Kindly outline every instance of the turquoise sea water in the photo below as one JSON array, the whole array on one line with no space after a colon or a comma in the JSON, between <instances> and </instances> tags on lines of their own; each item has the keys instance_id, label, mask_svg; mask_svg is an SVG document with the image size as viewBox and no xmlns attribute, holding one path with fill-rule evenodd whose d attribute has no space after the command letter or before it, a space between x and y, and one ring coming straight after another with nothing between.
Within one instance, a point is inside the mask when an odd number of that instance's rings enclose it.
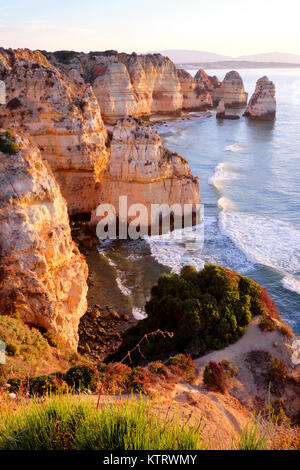
<instances>
[{"instance_id":1,"label":"turquoise sea water","mask_svg":"<svg viewBox=\"0 0 300 470\"><path fill-rule=\"evenodd\" d=\"M288 321L296 334L300 334L300 70L264 70L240 70L246 89L250 96L254 90L256 80L266 74L276 84L277 120L273 123L256 122L246 119L217 121L214 112L209 118L205 114L160 124L156 128L166 146L187 158L193 172L200 180L202 201L205 205L205 237L204 246L198 248L197 230L191 240L169 242L162 238L151 239L146 242L125 242L120 245L113 243L104 251L111 267L116 264L117 273L115 278L136 314L142 308L151 286L163 270L170 268L178 271L183 264L192 264L201 269L205 262L217 263L236 270L254 279L267 289L284 319ZM215 74L222 80L226 71L209 71L210 75Z\"/></svg>"}]
</instances>

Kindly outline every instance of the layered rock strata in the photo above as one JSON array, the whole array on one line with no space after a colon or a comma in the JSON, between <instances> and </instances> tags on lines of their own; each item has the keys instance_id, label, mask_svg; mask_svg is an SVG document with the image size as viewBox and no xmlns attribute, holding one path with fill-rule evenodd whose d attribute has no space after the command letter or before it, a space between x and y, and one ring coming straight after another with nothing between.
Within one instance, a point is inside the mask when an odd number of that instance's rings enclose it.
<instances>
[{"instance_id":1,"label":"layered rock strata","mask_svg":"<svg viewBox=\"0 0 300 470\"><path fill-rule=\"evenodd\" d=\"M9 315L19 315L27 324L44 328L68 348L76 349L78 341L78 326L80 317L85 313L87 306L86 298L87 290L87 266L84 259L71 237L66 203L48 164L42 160L40 153L36 146L26 138L18 136L12 140L11 134L2 131L0 133L2 144L7 141L9 153L0 153L0 245L1 249L0 268L0 314Z\"/></svg>"},{"instance_id":2,"label":"layered rock strata","mask_svg":"<svg viewBox=\"0 0 300 470\"><path fill-rule=\"evenodd\" d=\"M265 76L256 81L256 88L251 98L244 114L244 115L253 120L270 121L274 121L276 118L276 105L275 90L275 86L273 82L269 80L267 76Z\"/></svg>"},{"instance_id":3,"label":"layered rock strata","mask_svg":"<svg viewBox=\"0 0 300 470\"><path fill-rule=\"evenodd\" d=\"M71 75L65 76L49 63L46 57L38 51L33 52L25 49L11 50L0 49L0 75L6 86L6 108L1 107L0 120L2 126L20 130L30 134L41 151L43 158L49 162L61 187L62 192L68 203L69 214L89 212L97 205L97 186L103 175L109 155L107 131L103 123L98 103L92 88L86 85L80 77Z\"/></svg>"},{"instance_id":4,"label":"layered rock strata","mask_svg":"<svg viewBox=\"0 0 300 470\"><path fill-rule=\"evenodd\" d=\"M138 55L134 53L130 55L114 51L98 52L91 52L87 54L63 51L52 53L46 53L51 63L64 72L86 82L91 83L101 109L102 117L106 123L115 124L118 119L123 118L127 115L131 115L135 117L148 116L155 114L178 114L181 110L183 101L180 84L176 71L176 67L169 59L158 54Z\"/></svg>"},{"instance_id":5,"label":"layered rock strata","mask_svg":"<svg viewBox=\"0 0 300 470\"><path fill-rule=\"evenodd\" d=\"M235 71L231 71L226 74L224 79L220 87L218 87L212 92L214 105L218 104L220 100L223 100L226 108L239 108L247 106L247 101L248 95L245 91L243 81L239 73Z\"/></svg>"},{"instance_id":6,"label":"layered rock strata","mask_svg":"<svg viewBox=\"0 0 300 470\"><path fill-rule=\"evenodd\" d=\"M177 203L182 207L186 204L193 206L200 203L200 194L199 181L191 172L187 160L179 155L168 150L164 147L157 132L140 120L129 117L119 121L114 128L111 143L111 156L103 179L100 184L101 202L112 204L116 209L117 216L119 216L119 196L127 196L128 207L134 204L144 204L150 217L151 211L151 204L161 204L166 203L170 206ZM142 225L150 225L151 219L143 219ZM93 217L94 223L98 219Z\"/></svg>"}]
</instances>

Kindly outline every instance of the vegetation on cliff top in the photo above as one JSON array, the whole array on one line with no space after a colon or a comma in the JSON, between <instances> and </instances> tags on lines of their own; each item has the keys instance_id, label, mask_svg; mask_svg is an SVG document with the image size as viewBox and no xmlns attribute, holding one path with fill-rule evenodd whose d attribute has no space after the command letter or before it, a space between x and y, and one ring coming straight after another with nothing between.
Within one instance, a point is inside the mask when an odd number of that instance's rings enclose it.
<instances>
[{"instance_id":1,"label":"vegetation on cliff top","mask_svg":"<svg viewBox=\"0 0 300 470\"><path fill-rule=\"evenodd\" d=\"M145 360L157 358L167 357L176 352L188 353L195 357L203 354L209 350L221 349L238 340L244 333L253 316L267 314L276 315L276 308L264 290L252 280L220 266L212 265L206 265L202 271L197 272L195 268L188 266L183 267L180 274L165 274L160 277L157 285L152 288L151 299L146 305L146 310L148 317L126 332L121 346L112 359L118 359L134 346L143 335L157 329L173 332L174 338L156 338L144 344L141 350ZM136 361L143 360L138 352L131 357Z\"/></svg>"},{"instance_id":2,"label":"vegetation on cliff top","mask_svg":"<svg viewBox=\"0 0 300 470\"><path fill-rule=\"evenodd\" d=\"M11 154L11 155L17 153L20 149L19 145L15 142L15 138L14 137L10 131L6 131L5 133L1 133L0 136L0 152Z\"/></svg>"}]
</instances>

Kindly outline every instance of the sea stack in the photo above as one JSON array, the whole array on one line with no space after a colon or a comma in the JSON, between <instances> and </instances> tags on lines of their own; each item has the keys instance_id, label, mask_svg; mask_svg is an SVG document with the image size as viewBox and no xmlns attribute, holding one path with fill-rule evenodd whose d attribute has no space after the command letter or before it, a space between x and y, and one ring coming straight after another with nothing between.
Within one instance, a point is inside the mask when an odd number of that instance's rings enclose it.
<instances>
[{"instance_id":1,"label":"sea stack","mask_svg":"<svg viewBox=\"0 0 300 470\"><path fill-rule=\"evenodd\" d=\"M86 281L88 273L87 265L71 236L66 201L62 196L59 187L47 162L43 160L37 147L27 138L2 129L0 135L0 244L1 248L0 267L0 315L18 315L26 324L49 331L61 344L75 351L78 343L78 326L80 318L86 312L87 306L86 298L88 287Z\"/></svg>"},{"instance_id":2,"label":"sea stack","mask_svg":"<svg viewBox=\"0 0 300 470\"><path fill-rule=\"evenodd\" d=\"M268 76L265 76L257 80L255 92L253 94L245 111L244 115L253 120L270 121L274 121L276 118L276 107L275 90L275 86L273 82L269 80Z\"/></svg>"},{"instance_id":3,"label":"sea stack","mask_svg":"<svg viewBox=\"0 0 300 470\"><path fill-rule=\"evenodd\" d=\"M220 100L223 100L226 108L239 108L247 106L247 101L248 95L245 91L243 81L239 73L235 71L229 71L226 75L220 87L216 88L213 92L213 97L214 105L218 104Z\"/></svg>"}]
</instances>

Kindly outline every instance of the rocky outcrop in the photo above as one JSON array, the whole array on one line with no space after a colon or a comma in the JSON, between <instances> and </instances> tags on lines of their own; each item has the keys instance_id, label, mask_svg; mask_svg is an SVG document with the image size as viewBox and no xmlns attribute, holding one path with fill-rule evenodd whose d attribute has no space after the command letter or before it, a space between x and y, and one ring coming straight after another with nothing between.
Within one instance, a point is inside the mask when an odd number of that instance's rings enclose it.
<instances>
[{"instance_id":1,"label":"rocky outcrop","mask_svg":"<svg viewBox=\"0 0 300 470\"><path fill-rule=\"evenodd\" d=\"M214 105L218 104L220 100L223 100L226 108L236 108L245 107L247 104L247 99L248 95L245 91L243 81L239 73L235 71L229 71L226 75L220 87L217 87L213 92L213 99Z\"/></svg>"},{"instance_id":2,"label":"rocky outcrop","mask_svg":"<svg viewBox=\"0 0 300 470\"><path fill-rule=\"evenodd\" d=\"M175 153L171 152L164 147L157 132L140 120L128 117L118 122L114 129L111 144L111 156L103 179L100 185L101 198L100 202L112 204L116 209L118 217L119 195L127 196L128 207L134 204L143 204L151 215L151 204L161 204L166 203L170 205L175 203L180 205L189 204L194 205L200 203L200 192L198 179L192 175L187 160ZM150 220L143 220L143 225L150 225ZM94 218L94 223L98 219Z\"/></svg>"},{"instance_id":3,"label":"rocky outcrop","mask_svg":"<svg viewBox=\"0 0 300 470\"><path fill-rule=\"evenodd\" d=\"M224 118L225 118L225 112L226 110L223 98L222 100L220 100L218 105L217 108L216 113L216 117L221 119Z\"/></svg>"},{"instance_id":4,"label":"rocky outcrop","mask_svg":"<svg viewBox=\"0 0 300 470\"><path fill-rule=\"evenodd\" d=\"M113 124L119 119L129 115L137 117L148 116L152 114L175 114L180 113L182 106L182 93L175 66L169 59L158 54L139 55L135 54L120 54L115 51L97 52L91 52L87 54L63 51L52 53L45 53L53 65L67 74L82 80L87 83L91 83L101 109L102 117L106 123Z\"/></svg>"},{"instance_id":5,"label":"rocky outcrop","mask_svg":"<svg viewBox=\"0 0 300 470\"><path fill-rule=\"evenodd\" d=\"M197 83L202 85L207 91L211 93L212 92L217 88L221 87L221 83L216 76L211 76L207 75L205 71L203 69L199 69L195 76L195 80Z\"/></svg>"},{"instance_id":6,"label":"rocky outcrop","mask_svg":"<svg viewBox=\"0 0 300 470\"><path fill-rule=\"evenodd\" d=\"M187 111L198 110L200 111L205 110L212 108L212 100L211 95L204 85L204 84L195 80L189 73L182 69L177 69L177 73L181 86L182 93L183 99L182 109Z\"/></svg>"},{"instance_id":7,"label":"rocky outcrop","mask_svg":"<svg viewBox=\"0 0 300 470\"><path fill-rule=\"evenodd\" d=\"M256 88L254 93L251 98L244 114L244 115L253 120L272 121L276 120L276 107L275 90L275 86L273 82L269 80L267 76L265 76L256 81Z\"/></svg>"},{"instance_id":8,"label":"rocky outcrop","mask_svg":"<svg viewBox=\"0 0 300 470\"><path fill-rule=\"evenodd\" d=\"M44 328L50 332L69 348L76 349L78 341L78 325L80 317L85 313L87 306L86 300L87 288L87 265L71 237L66 204L58 185L47 162L43 162L38 148L26 138L18 136L12 140L11 135L0 132L3 142L8 139L10 153L0 153L0 246L1 250L0 267L0 315L18 315L28 324ZM12 142L20 148L11 147Z\"/></svg>"},{"instance_id":9,"label":"rocky outcrop","mask_svg":"<svg viewBox=\"0 0 300 470\"><path fill-rule=\"evenodd\" d=\"M63 194L67 201L70 214L86 212L90 212L97 203L97 186L103 175L109 154L107 146L107 131L102 120L97 100L91 87L86 85L80 76L73 74L65 76L49 63L46 57L38 51L33 52L25 49L11 50L0 49L0 75L6 86L7 104L5 109L1 109L0 121L2 126L21 130L29 134L33 137L43 156L50 164L60 185Z\"/></svg>"}]
</instances>

